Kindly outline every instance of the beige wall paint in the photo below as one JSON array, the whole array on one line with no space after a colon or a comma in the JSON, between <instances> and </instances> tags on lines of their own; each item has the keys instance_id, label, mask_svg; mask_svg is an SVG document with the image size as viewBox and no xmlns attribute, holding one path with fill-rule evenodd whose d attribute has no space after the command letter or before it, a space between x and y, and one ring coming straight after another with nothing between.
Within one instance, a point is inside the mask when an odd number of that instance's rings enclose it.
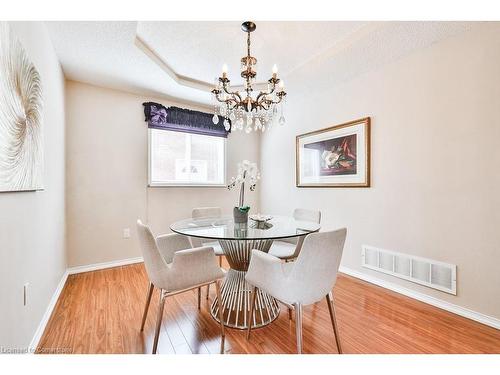
<instances>
[{"instance_id":1,"label":"beige wall paint","mask_svg":"<svg viewBox=\"0 0 500 375\"><path fill-rule=\"evenodd\" d=\"M66 269L65 240L65 220L64 109L64 77L44 24L40 22L11 22L11 26L21 41L28 54L41 75L44 106L43 114L44 156L44 190L36 192L22 192L0 193L0 347L26 349L30 342L57 286ZM27 306L23 306L23 287L24 283L29 283Z\"/></svg>"},{"instance_id":2,"label":"beige wall paint","mask_svg":"<svg viewBox=\"0 0 500 375\"><path fill-rule=\"evenodd\" d=\"M324 230L347 226L348 236L342 262L343 266L402 285L411 289L500 319L500 275L498 261L500 254L500 148L500 27L499 23L492 23L433 45L344 83L329 83L329 73L335 69L335 59L310 64L286 78L289 95L286 110L287 126L273 130L262 137L261 154L263 169L261 192L261 207L264 212L287 214L296 206L322 209ZM366 116L372 117L372 187L364 189L344 188L299 189L295 187L295 135L337 124ZM454 296L362 268L360 255L362 243L457 264L458 294Z\"/></svg>"},{"instance_id":3,"label":"beige wall paint","mask_svg":"<svg viewBox=\"0 0 500 375\"><path fill-rule=\"evenodd\" d=\"M137 242L135 224L138 218L149 222L155 234L170 233L169 225L173 222L190 216L192 207L205 206L220 206L228 215L238 199L236 191L229 191L225 188L147 188L147 125L144 121L142 102L156 101L166 105L189 107L185 104L170 102L160 98L143 97L119 91L68 81L66 85L67 137L67 242L69 266L85 265L140 256L141 252ZM247 135L236 131L229 136L227 146L227 177L235 175L237 162L246 159L259 162L259 136L255 134ZM258 191L247 195L252 210L257 211L259 206ZM123 228L131 228L132 239L123 239Z\"/></svg>"}]
</instances>

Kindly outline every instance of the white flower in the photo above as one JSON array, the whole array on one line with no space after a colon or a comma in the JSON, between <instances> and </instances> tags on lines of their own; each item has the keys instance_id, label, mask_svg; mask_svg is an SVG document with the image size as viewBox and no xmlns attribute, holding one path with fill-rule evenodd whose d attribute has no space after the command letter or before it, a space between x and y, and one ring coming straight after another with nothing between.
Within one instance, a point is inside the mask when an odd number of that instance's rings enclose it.
<instances>
[{"instance_id":1,"label":"white flower","mask_svg":"<svg viewBox=\"0 0 500 375\"><path fill-rule=\"evenodd\" d=\"M260 173L256 163L251 162L247 160L244 160L238 163L237 170L237 176L231 178L230 183L228 186L229 188L234 187L243 183L247 183L250 185L255 185L260 178Z\"/></svg>"}]
</instances>

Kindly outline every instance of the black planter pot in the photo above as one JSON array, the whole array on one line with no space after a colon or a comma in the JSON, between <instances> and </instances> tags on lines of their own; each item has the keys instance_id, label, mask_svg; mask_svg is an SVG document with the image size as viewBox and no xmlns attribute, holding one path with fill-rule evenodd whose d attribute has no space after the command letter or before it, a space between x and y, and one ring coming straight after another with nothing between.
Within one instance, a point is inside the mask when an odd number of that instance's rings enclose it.
<instances>
[{"instance_id":1,"label":"black planter pot","mask_svg":"<svg viewBox=\"0 0 500 375\"><path fill-rule=\"evenodd\" d=\"M239 224L248 222L248 212L249 211L245 212L240 211L238 207L234 207L233 210L234 223L238 223Z\"/></svg>"}]
</instances>

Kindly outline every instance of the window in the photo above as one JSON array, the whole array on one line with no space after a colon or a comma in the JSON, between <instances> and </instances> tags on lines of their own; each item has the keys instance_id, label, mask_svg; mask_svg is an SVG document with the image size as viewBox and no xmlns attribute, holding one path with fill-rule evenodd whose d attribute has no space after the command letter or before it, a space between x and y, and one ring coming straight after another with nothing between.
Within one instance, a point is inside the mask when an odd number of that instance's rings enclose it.
<instances>
[{"instance_id":1,"label":"window","mask_svg":"<svg viewBox=\"0 0 500 375\"><path fill-rule=\"evenodd\" d=\"M226 138L149 128L149 186L225 186L226 182L225 171Z\"/></svg>"}]
</instances>

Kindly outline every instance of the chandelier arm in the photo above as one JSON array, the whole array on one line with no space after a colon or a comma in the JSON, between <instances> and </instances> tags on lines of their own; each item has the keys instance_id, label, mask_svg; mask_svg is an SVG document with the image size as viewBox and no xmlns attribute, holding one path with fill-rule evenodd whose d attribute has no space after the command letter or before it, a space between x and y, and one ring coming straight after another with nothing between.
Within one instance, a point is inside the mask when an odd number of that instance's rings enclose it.
<instances>
[{"instance_id":1,"label":"chandelier arm","mask_svg":"<svg viewBox=\"0 0 500 375\"><path fill-rule=\"evenodd\" d=\"M265 97L268 95L272 95L274 92L276 88L276 83L279 82L279 78L278 80L272 78L268 81L271 85L271 89L268 91L261 91L257 97L256 100L258 102L260 98L260 97L264 96Z\"/></svg>"},{"instance_id":2,"label":"chandelier arm","mask_svg":"<svg viewBox=\"0 0 500 375\"><path fill-rule=\"evenodd\" d=\"M239 103L235 100L232 100L228 102L228 110L232 110L231 111L237 108L238 104Z\"/></svg>"},{"instance_id":3,"label":"chandelier arm","mask_svg":"<svg viewBox=\"0 0 500 375\"><path fill-rule=\"evenodd\" d=\"M269 104L268 106L264 105L267 104L266 101L262 101L264 102L258 104L258 108L259 107L265 110L269 110L270 108Z\"/></svg>"},{"instance_id":4,"label":"chandelier arm","mask_svg":"<svg viewBox=\"0 0 500 375\"><path fill-rule=\"evenodd\" d=\"M279 96L281 97L277 97L280 99L276 101L273 100L270 100L270 104L278 104L282 102L283 97Z\"/></svg>"},{"instance_id":5,"label":"chandelier arm","mask_svg":"<svg viewBox=\"0 0 500 375\"><path fill-rule=\"evenodd\" d=\"M225 103L226 101L226 99L222 99L219 97L219 93L218 95L217 93L215 97L217 101L221 103Z\"/></svg>"},{"instance_id":6,"label":"chandelier arm","mask_svg":"<svg viewBox=\"0 0 500 375\"><path fill-rule=\"evenodd\" d=\"M264 95L263 99L262 99L258 101L256 101L256 106L263 107L261 108L268 109L263 106L263 104L266 103L266 99L267 100L265 96Z\"/></svg>"},{"instance_id":7,"label":"chandelier arm","mask_svg":"<svg viewBox=\"0 0 500 375\"><path fill-rule=\"evenodd\" d=\"M221 103L225 103L226 104L234 102L236 106L237 103L238 105L238 101L232 98L224 99L220 99L219 96L216 96L217 101Z\"/></svg>"},{"instance_id":8,"label":"chandelier arm","mask_svg":"<svg viewBox=\"0 0 500 375\"><path fill-rule=\"evenodd\" d=\"M270 105L274 104L278 104L282 101L283 97L284 96L278 96L279 100L275 101L271 99L265 99L263 102L268 105L267 109L269 109Z\"/></svg>"},{"instance_id":9,"label":"chandelier arm","mask_svg":"<svg viewBox=\"0 0 500 375\"><path fill-rule=\"evenodd\" d=\"M242 99L240 95L237 91L231 92L228 90L226 84L224 84L223 87L223 89L226 94L238 97L238 98L241 103Z\"/></svg>"},{"instance_id":10,"label":"chandelier arm","mask_svg":"<svg viewBox=\"0 0 500 375\"><path fill-rule=\"evenodd\" d=\"M240 100L238 100L233 97L234 98L221 99L220 97L220 93L216 93L215 97L218 102L227 104L230 103L234 103L234 107L230 109L234 109L236 105L240 102L241 102L241 97ZM232 95L230 92L229 95ZM239 98L239 95L238 96Z\"/></svg>"},{"instance_id":11,"label":"chandelier arm","mask_svg":"<svg viewBox=\"0 0 500 375\"><path fill-rule=\"evenodd\" d=\"M259 98L260 94L259 95L257 98L256 103L257 101L257 105L261 105L262 103L266 103L270 104L274 103L278 103L279 102L274 102L270 99L267 98L267 94L268 95L272 94L272 92L270 93L262 93L265 95L262 95L262 99Z\"/></svg>"},{"instance_id":12,"label":"chandelier arm","mask_svg":"<svg viewBox=\"0 0 500 375\"><path fill-rule=\"evenodd\" d=\"M274 87L272 90L268 92L264 91L260 91L260 92L257 96L255 101L258 103L259 103L259 102L262 96L263 97L265 98L267 95L271 95L274 91Z\"/></svg>"}]
</instances>

